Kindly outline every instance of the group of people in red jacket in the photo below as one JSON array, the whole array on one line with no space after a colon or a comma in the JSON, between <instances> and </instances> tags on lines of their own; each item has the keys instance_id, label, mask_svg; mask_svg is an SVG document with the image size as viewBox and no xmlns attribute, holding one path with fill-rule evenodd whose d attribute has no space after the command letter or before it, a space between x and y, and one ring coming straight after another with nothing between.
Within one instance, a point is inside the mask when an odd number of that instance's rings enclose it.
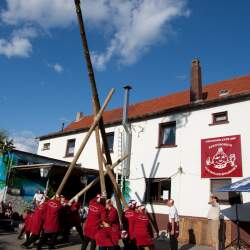
<instances>
[{"instance_id":1,"label":"group of people in red jacket","mask_svg":"<svg viewBox=\"0 0 250 250\"><path fill-rule=\"evenodd\" d=\"M72 227L76 227L77 230L81 238L83 239L83 235L80 217L79 214L80 204L76 198L73 202L68 202L63 195L59 196L58 195L51 199L46 199L35 207L34 211L27 210L24 214L24 226L21 232L18 237L20 239L24 231L26 235L26 240L21 246L24 248L30 248L31 245L37 241L39 242L36 246L37 249L41 249L44 244L48 242L49 249L54 249L56 244L57 236L61 233L63 237L62 241L68 241L68 236Z\"/></svg>"},{"instance_id":2,"label":"group of people in red jacket","mask_svg":"<svg viewBox=\"0 0 250 250\"><path fill-rule=\"evenodd\" d=\"M69 234L71 228L75 226L82 240L81 250L86 250L90 243L90 250L95 250L98 245L100 250L113 250L120 249L119 244L119 239L123 240L125 250L142 249L153 249L153 234L147 214L144 206L136 206L136 202L132 200L128 204L124 209L122 221L120 221L117 210L110 199L106 200L100 195L98 195L89 202L88 212L85 223L81 225L79 210L81 206L76 198L73 202L69 202L62 196L56 196L51 199L47 199L42 203L36 206L33 212L27 211L25 215L25 221L23 231L26 235L26 240L21 246L24 248L28 248L37 241L36 248L41 249L44 244L48 244L49 249L55 249L58 234L62 234L63 240L67 241ZM120 227L123 223L123 228Z\"/></svg>"},{"instance_id":3,"label":"group of people in red jacket","mask_svg":"<svg viewBox=\"0 0 250 250\"><path fill-rule=\"evenodd\" d=\"M121 230L119 218L117 210L113 205L112 201L109 199L105 201L99 194L95 198L90 201L88 213L84 227L84 237L81 250L86 250L89 243L90 243L90 250L95 250L98 245L100 250L115 250L120 249L119 244L119 239L123 240L125 250L144 249L153 249L153 232L144 206L136 206L136 202L132 200L124 210L122 222L123 226L123 230Z\"/></svg>"}]
</instances>

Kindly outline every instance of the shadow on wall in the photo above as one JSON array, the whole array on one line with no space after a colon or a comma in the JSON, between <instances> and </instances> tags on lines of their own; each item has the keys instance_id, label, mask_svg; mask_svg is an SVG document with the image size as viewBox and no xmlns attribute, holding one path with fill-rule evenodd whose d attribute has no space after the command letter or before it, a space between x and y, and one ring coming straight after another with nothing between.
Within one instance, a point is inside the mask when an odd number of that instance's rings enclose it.
<instances>
[{"instance_id":1,"label":"shadow on wall","mask_svg":"<svg viewBox=\"0 0 250 250\"><path fill-rule=\"evenodd\" d=\"M188 231L189 237L189 244L191 244L195 245L196 243L196 238L194 232L194 230L193 229L189 229Z\"/></svg>"},{"instance_id":2,"label":"shadow on wall","mask_svg":"<svg viewBox=\"0 0 250 250\"><path fill-rule=\"evenodd\" d=\"M194 247L195 244L196 246L196 238L194 232L194 231L191 227L188 231L189 238L188 243L180 247L179 250L186 250L190 249Z\"/></svg>"}]
</instances>

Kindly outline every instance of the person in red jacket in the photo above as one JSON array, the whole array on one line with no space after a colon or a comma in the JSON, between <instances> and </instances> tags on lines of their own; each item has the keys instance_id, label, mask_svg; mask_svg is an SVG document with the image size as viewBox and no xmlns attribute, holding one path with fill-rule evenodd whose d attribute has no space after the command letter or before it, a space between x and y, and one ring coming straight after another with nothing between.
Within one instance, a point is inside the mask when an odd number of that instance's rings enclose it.
<instances>
[{"instance_id":1,"label":"person in red jacket","mask_svg":"<svg viewBox=\"0 0 250 250\"><path fill-rule=\"evenodd\" d=\"M95 236L99 229L102 222L107 220L106 219L106 213L105 208L103 204L104 199L98 194L96 197L89 202L89 207L87 216L83 231L84 237L84 239L82 245L81 250L86 250L89 243L90 242L91 243L90 250L95 250L96 248Z\"/></svg>"},{"instance_id":2,"label":"person in red jacket","mask_svg":"<svg viewBox=\"0 0 250 250\"><path fill-rule=\"evenodd\" d=\"M31 211L30 209L26 209L23 214L22 216L24 220L24 223L22 228L18 236L18 239L22 239L23 234L25 233L26 236L26 240L29 236L29 227L30 223Z\"/></svg>"},{"instance_id":3,"label":"person in red jacket","mask_svg":"<svg viewBox=\"0 0 250 250\"><path fill-rule=\"evenodd\" d=\"M153 249L153 234L151 226L144 206L140 206L138 209L138 212L135 217L135 225L134 230L135 234L136 244L139 249Z\"/></svg>"},{"instance_id":4,"label":"person in red jacket","mask_svg":"<svg viewBox=\"0 0 250 250\"><path fill-rule=\"evenodd\" d=\"M40 203L35 209L31 219L30 230L31 235L22 245L22 247L28 248L31 244L35 242L39 239L43 224L44 220L44 206L46 205L45 201L44 203Z\"/></svg>"},{"instance_id":5,"label":"person in red jacket","mask_svg":"<svg viewBox=\"0 0 250 250\"><path fill-rule=\"evenodd\" d=\"M43 226L44 232L41 237L37 245L37 249L40 250L42 246L47 240L49 237L50 239L49 244L48 244L50 249L53 249L55 246L57 235L60 230L59 217L60 212L62 208L62 206L60 202L60 197L56 195L56 197L52 199L51 199L45 204L44 209L44 222Z\"/></svg>"},{"instance_id":6,"label":"person in red jacket","mask_svg":"<svg viewBox=\"0 0 250 250\"><path fill-rule=\"evenodd\" d=\"M137 249L135 240L135 236L134 229L136 212L135 211L136 206L136 202L135 200L131 200L130 202L129 200L128 206L129 207L124 210L124 227L125 229L128 233L128 235L126 239L124 239L124 250L133 250Z\"/></svg>"},{"instance_id":7,"label":"person in red jacket","mask_svg":"<svg viewBox=\"0 0 250 250\"><path fill-rule=\"evenodd\" d=\"M117 210L114 207L112 202L109 198L106 202L106 207L107 219L106 221L102 223L103 227L99 229L97 234L96 235L96 243L99 247L99 250L115 250L120 249L119 245L118 243L121 235L119 219Z\"/></svg>"}]
</instances>

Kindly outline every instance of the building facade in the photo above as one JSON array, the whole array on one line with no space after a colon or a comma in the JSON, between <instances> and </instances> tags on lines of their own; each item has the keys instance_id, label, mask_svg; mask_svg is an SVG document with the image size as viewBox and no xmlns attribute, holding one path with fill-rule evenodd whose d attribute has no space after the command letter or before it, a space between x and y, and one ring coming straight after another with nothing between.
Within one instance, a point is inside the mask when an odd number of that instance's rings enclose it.
<instances>
[{"instance_id":1,"label":"building facade","mask_svg":"<svg viewBox=\"0 0 250 250\"><path fill-rule=\"evenodd\" d=\"M239 194L217 193L217 189L242 178L250 176L250 122L247 112L250 107L250 75L202 86L200 65L198 60L193 60L191 71L191 86L189 90L136 104L129 106L129 122L131 123L132 139L130 170L130 175L127 180L129 184L129 197L145 204L151 216L152 223L156 231L166 229L168 211L165 203L166 199L173 198L181 218L180 241L209 245L210 240L206 233L207 223L208 200L211 193L217 194L221 201L221 209L224 220L223 234L227 245L234 238L235 228L235 209L233 203L238 202L242 203L239 207L242 234L246 241L250 241L249 229L250 225L250 194L246 193ZM38 154L62 160L71 161L93 120L93 116L80 117L62 131L46 135L40 137ZM104 118L111 154L114 161L121 156L121 143L123 131L122 122L122 108L104 112ZM95 136L92 135L83 153L80 157L78 163L85 167L99 169L96 154Z\"/></svg>"}]
</instances>

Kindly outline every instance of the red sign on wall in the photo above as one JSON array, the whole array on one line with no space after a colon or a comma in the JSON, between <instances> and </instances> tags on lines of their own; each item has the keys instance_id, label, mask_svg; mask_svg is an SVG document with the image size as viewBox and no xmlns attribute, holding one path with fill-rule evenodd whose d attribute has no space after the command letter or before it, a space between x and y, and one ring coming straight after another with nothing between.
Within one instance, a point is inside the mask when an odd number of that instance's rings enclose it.
<instances>
[{"instance_id":1,"label":"red sign on wall","mask_svg":"<svg viewBox=\"0 0 250 250\"><path fill-rule=\"evenodd\" d=\"M242 169L241 148L241 144L240 135L235 135L231 136L219 137L215 138L203 139L201 141L201 178L213 178L236 177L242 177Z\"/></svg>"}]
</instances>

